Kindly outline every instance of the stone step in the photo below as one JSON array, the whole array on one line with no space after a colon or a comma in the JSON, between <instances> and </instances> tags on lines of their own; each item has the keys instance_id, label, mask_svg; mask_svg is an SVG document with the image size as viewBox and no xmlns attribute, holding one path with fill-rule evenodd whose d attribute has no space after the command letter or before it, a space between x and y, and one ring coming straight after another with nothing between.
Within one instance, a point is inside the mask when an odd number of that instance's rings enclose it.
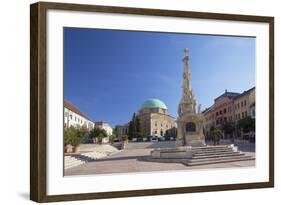
<instances>
[{"instance_id":1,"label":"stone step","mask_svg":"<svg viewBox=\"0 0 281 205\"><path fill-rule=\"evenodd\" d=\"M192 147L192 149L206 149L219 148L223 148L230 147L230 145L218 145L214 146L206 146L196 147Z\"/></svg>"},{"instance_id":2,"label":"stone step","mask_svg":"<svg viewBox=\"0 0 281 205\"><path fill-rule=\"evenodd\" d=\"M195 151L192 153L197 154L206 154L219 153L234 152L232 149L227 149L229 150L215 150L201 151Z\"/></svg>"},{"instance_id":3,"label":"stone step","mask_svg":"<svg viewBox=\"0 0 281 205\"><path fill-rule=\"evenodd\" d=\"M230 152L223 152L209 153L194 154L191 156L195 157L208 156L223 155L227 155L236 153L238 152L232 152L234 151Z\"/></svg>"},{"instance_id":4,"label":"stone step","mask_svg":"<svg viewBox=\"0 0 281 205\"><path fill-rule=\"evenodd\" d=\"M64 163L65 165L79 163L80 162L84 162L81 160L73 160L69 161L65 161Z\"/></svg>"},{"instance_id":5,"label":"stone step","mask_svg":"<svg viewBox=\"0 0 281 205\"><path fill-rule=\"evenodd\" d=\"M81 161L81 163L74 164L68 165L65 166L65 170L66 169L72 168L83 164L86 163Z\"/></svg>"},{"instance_id":6,"label":"stone step","mask_svg":"<svg viewBox=\"0 0 281 205\"><path fill-rule=\"evenodd\" d=\"M220 147L216 148L216 147L209 148L205 147L207 148L198 148L200 149L196 148L192 148L193 151L203 151L218 150L223 150L232 149L232 147Z\"/></svg>"},{"instance_id":7,"label":"stone step","mask_svg":"<svg viewBox=\"0 0 281 205\"><path fill-rule=\"evenodd\" d=\"M65 165L69 165L79 163L83 161L79 160L72 160L70 161L65 161Z\"/></svg>"},{"instance_id":8,"label":"stone step","mask_svg":"<svg viewBox=\"0 0 281 205\"><path fill-rule=\"evenodd\" d=\"M94 152L90 153L82 154L83 156L93 159L99 159L107 156L107 154L101 153L92 153Z\"/></svg>"},{"instance_id":9,"label":"stone step","mask_svg":"<svg viewBox=\"0 0 281 205\"><path fill-rule=\"evenodd\" d=\"M83 160L76 159L72 159L70 160L65 160L65 164L70 164L82 161Z\"/></svg>"},{"instance_id":10,"label":"stone step","mask_svg":"<svg viewBox=\"0 0 281 205\"><path fill-rule=\"evenodd\" d=\"M77 166L86 163L83 161L77 160L77 161L70 163L66 163L64 164L64 168L67 169L72 167L76 167Z\"/></svg>"},{"instance_id":11,"label":"stone step","mask_svg":"<svg viewBox=\"0 0 281 205\"><path fill-rule=\"evenodd\" d=\"M213 158L219 158L233 156L243 156L246 154L238 152L232 152L234 153L223 154L211 155L207 155L193 156L192 159L198 159Z\"/></svg>"},{"instance_id":12,"label":"stone step","mask_svg":"<svg viewBox=\"0 0 281 205\"><path fill-rule=\"evenodd\" d=\"M199 160L197 161L203 160L201 161L206 160L218 159L229 158L233 158L247 156L243 153L234 153L236 154L224 155L210 156L198 157L194 157L188 160Z\"/></svg>"},{"instance_id":13,"label":"stone step","mask_svg":"<svg viewBox=\"0 0 281 205\"><path fill-rule=\"evenodd\" d=\"M220 159L216 158L202 161L186 161L182 163L188 166L205 165L209 164L222 163L232 162L241 161L253 160L256 158L249 156L242 156L240 157L221 158Z\"/></svg>"},{"instance_id":14,"label":"stone step","mask_svg":"<svg viewBox=\"0 0 281 205\"><path fill-rule=\"evenodd\" d=\"M64 166L66 169L70 167L73 167L86 163L81 161L79 162L69 164L65 164L65 166Z\"/></svg>"},{"instance_id":15,"label":"stone step","mask_svg":"<svg viewBox=\"0 0 281 205\"><path fill-rule=\"evenodd\" d=\"M204 153L217 152L232 151L235 149L219 149L217 150L192 150L193 153Z\"/></svg>"},{"instance_id":16,"label":"stone step","mask_svg":"<svg viewBox=\"0 0 281 205\"><path fill-rule=\"evenodd\" d=\"M74 157L66 157L65 155L64 160L76 160L76 158Z\"/></svg>"},{"instance_id":17,"label":"stone step","mask_svg":"<svg viewBox=\"0 0 281 205\"><path fill-rule=\"evenodd\" d=\"M65 161L66 160L69 160L76 159L76 156L64 156Z\"/></svg>"},{"instance_id":18,"label":"stone step","mask_svg":"<svg viewBox=\"0 0 281 205\"><path fill-rule=\"evenodd\" d=\"M64 159L64 168L66 169L74 167L85 163L85 161L81 160L74 156L65 156Z\"/></svg>"}]
</instances>

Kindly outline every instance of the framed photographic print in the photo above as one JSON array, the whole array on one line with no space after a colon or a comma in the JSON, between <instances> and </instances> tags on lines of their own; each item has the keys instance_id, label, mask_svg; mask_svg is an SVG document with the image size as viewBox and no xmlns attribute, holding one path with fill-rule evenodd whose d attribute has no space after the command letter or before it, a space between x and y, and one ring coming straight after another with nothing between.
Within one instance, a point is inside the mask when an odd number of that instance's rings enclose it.
<instances>
[{"instance_id":1,"label":"framed photographic print","mask_svg":"<svg viewBox=\"0 0 281 205\"><path fill-rule=\"evenodd\" d=\"M273 187L274 183L274 17L210 13L87 5L39 2L31 5L30 31L31 93L30 116L31 120L30 183L31 201L44 202L185 193Z\"/></svg>"}]
</instances>

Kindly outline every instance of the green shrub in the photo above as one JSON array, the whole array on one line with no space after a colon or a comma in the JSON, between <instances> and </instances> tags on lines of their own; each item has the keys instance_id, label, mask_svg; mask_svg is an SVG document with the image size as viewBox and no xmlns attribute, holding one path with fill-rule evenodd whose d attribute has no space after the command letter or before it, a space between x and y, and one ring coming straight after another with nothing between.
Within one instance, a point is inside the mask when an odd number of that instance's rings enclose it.
<instances>
[{"instance_id":1,"label":"green shrub","mask_svg":"<svg viewBox=\"0 0 281 205\"><path fill-rule=\"evenodd\" d=\"M79 146L77 145L81 144L82 139L80 133L79 128L71 126L69 128L65 128L64 131L64 145L71 144L73 146Z\"/></svg>"}]
</instances>

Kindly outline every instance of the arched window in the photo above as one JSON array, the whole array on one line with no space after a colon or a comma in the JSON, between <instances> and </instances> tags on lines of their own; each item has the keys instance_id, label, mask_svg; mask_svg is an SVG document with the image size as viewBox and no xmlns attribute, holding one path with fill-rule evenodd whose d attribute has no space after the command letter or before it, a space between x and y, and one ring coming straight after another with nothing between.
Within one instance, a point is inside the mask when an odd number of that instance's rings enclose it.
<instances>
[{"instance_id":1,"label":"arched window","mask_svg":"<svg viewBox=\"0 0 281 205\"><path fill-rule=\"evenodd\" d=\"M186 127L186 132L195 132L196 130L196 124L193 122L188 122L187 124L186 122L186 126L185 129Z\"/></svg>"}]
</instances>

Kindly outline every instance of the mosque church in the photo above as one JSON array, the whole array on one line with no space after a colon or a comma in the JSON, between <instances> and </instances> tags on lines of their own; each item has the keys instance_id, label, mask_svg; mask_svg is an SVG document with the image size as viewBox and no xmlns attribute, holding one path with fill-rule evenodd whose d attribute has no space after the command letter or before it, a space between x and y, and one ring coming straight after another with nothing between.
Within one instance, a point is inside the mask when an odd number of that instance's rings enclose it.
<instances>
[{"instance_id":1,"label":"mosque church","mask_svg":"<svg viewBox=\"0 0 281 205\"><path fill-rule=\"evenodd\" d=\"M164 102L158 99L149 99L144 102L138 111L137 115L140 121L140 129L142 133L146 136L152 136L163 137L167 136L172 137L176 137L178 133L177 132L177 122L180 126L180 132L181 136L185 136L185 131L181 129L182 124L186 122L186 119L182 120L182 114L189 113L194 113L196 116L196 101L190 85L190 74L188 62L188 49L184 49L185 54L183 60L184 66L183 79L183 83L182 87L183 91L182 97L178 108L179 120L169 115L168 109ZM129 128L129 123L117 126L117 134L119 138L123 138L128 136ZM198 111L200 113L200 107Z\"/></svg>"}]
</instances>

